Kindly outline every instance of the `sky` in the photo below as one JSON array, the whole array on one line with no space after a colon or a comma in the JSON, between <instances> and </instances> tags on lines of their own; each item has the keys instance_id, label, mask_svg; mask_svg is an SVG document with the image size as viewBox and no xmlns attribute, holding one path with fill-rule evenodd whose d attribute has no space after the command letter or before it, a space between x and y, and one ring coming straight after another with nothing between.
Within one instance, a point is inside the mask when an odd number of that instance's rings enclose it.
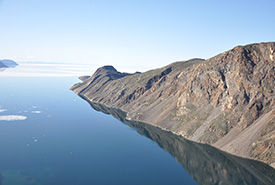
<instances>
[{"instance_id":1,"label":"sky","mask_svg":"<svg viewBox=\"0 0 275 185\"><path fill-rule=\"evenodd\" d=\"M19 62L36 61L56 63L86 64L95 66L112 65L118 68L125 68L149 69L164 66L176 61L187 60L193 58L202 58L207 59L238 45L244 45L252 43L275 41L275 18L274 14L275 0L188 0L78 0L0 0L0 59L12 59Z\"/></svg>"}]
</instances>

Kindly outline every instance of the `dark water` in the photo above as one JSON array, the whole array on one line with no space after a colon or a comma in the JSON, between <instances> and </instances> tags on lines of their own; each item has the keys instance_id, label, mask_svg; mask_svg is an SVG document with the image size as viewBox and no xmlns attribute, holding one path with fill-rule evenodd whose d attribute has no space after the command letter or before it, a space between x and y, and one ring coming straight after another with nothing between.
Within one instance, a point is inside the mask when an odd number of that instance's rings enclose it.
<instances>
[{"instance_id":1,"label":"dark water","mask_svg":"<svg viewBox=\"0 0 275 185\"><path fill-rule=\"evenodd\" d=\"M265 164L256 161L244 159L227 154L207 145L198 144L146 124L124 120L124 113L118 110L112 109L96 104L89 104L68 89L76 81L75 77L58 78L6 77L1 77L0 96L0 118L4 115L11 115L26 116L27 120L5 121L0 121L0 185L18 184L65 185L116 184L123 185L146 184L150 185L159 184L169 185L186 184L270 184L275 181L274 170Z\"/></svg>"}]
</instances>

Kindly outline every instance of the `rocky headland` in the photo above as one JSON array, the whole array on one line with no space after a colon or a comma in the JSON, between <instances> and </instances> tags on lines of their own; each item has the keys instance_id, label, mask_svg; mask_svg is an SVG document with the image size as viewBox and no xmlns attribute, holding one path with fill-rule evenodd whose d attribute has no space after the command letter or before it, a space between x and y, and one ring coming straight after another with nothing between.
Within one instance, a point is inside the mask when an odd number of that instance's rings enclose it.
<instances>
[{"instance_id":1,"label":"rocky headland","mask_svg":"<svg viewBox=\"0 0 275 185\"><path fill-rule=\"evenodd\" d=\"M142 73L131 74L118 72L113 66L105 66L98 69L91 77L85 78L83 82L74 85L71 89L86 100L90 102L99 103L109 107L120 109L126 112L128 120L140 121L172 132L193 141L209 144L226 152L243 157L256 159L275 166L275 71L275 42L269 42L236 47L207 60L197 59L173 63L167 66Z\"/></svg>"}]
</instances>

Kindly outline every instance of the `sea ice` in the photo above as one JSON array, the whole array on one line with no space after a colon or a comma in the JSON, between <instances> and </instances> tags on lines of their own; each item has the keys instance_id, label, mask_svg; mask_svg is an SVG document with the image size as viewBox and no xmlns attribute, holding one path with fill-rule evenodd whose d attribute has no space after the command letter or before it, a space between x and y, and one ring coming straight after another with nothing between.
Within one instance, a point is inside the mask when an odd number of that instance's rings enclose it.
<instances>
[{"instance_id":1,"label":"sea ice","mask_svg":"<svg viewBox=\"0 0 275 185\"><path fill-rule=\"evenodd\" d=\"M28 118L26 116L18 115L2 115L4 116L0 116L0 121L9 121L24 120Z\"/></svg>"},{"instance_id":2,"label":"sea ice","mask_svg":"<svg viewBox=\"0 0 275 185\"><path fill-rule=\"evenodd\" d=\"M37 114L41 113L41 111L32 111L32 113L36 113Z\"/></svg>"},{"instance_id":3,"label":"sea ice","mask_svg":"<svg viewBox=\"0 0 275 185\"><path fill-rule=\"evenodd\" d=\"M3 112L7 111L7 109L0 109L0 113Z\"/></svg>"}]
</instances>

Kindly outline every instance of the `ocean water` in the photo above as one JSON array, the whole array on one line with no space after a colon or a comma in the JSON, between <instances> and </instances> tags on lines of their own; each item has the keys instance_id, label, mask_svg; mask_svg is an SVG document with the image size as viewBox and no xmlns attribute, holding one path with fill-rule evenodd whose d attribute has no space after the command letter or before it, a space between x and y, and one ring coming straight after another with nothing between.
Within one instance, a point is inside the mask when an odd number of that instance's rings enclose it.
<instances>
[{"instance_id":1,"label":"ocean water","mask_svg":"<svg viewBox=\"0 0 275 185\"><path fill-rule=\"evenodd\" d=\"M134 129L122 123L113 117L93 110L87 103L68 89L77 81L77 77L0 77L1 82L0 97L0 119L3 118L0 122L0 185L16 184L20 185L29 184L65 185L114 184L196 184L182 166L167 152L162 149L153 141L141 135Z\"/></svg>"},{"instance_id":2,"label":"ocean water","mask_svg":"<svg viewBox=\"0 0 275 185\"><path fill-rule=\"evenodd\" d=\"M0 185L117 185L140 185L215 184L272 184L275 180L274 169L262 163L233 156L206 145L195 143L173 134L143 123L125 121L123 112L86 101L68 89L75 83L79 81L75 73L62 70L63 76L59 71L49 72L42 67L39 75L31 75L31 70L23 72L16 68L17 72L10 72L5 75L5 71L0 72Z\"/></svg>"}]
</instances>

